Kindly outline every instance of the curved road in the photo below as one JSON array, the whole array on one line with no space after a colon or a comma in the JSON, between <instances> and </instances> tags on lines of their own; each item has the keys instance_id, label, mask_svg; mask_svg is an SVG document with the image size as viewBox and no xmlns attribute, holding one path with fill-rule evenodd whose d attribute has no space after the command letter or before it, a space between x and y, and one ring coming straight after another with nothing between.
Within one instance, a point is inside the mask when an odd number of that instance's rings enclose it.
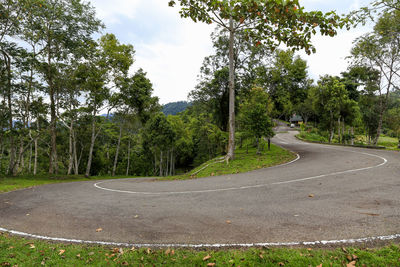
<instances>
[{"instance_id":1,"label":"curved road","mask_svg":"<svg viewBox=\"0 0 400 267\"><path fill-rule=\"evenodd\" d=\"M278 134L272 141L299 154L300 158L296 161L286 165L241 174L182 181L156 182L152 179L127 179L104 181L71 183L47 185L8 193L0 194L0 231L12 230L47 237L137 244L163 244L167 246L174 244L236 244L271 243L275 244L305 242L321 240L345 240L379 236L400 237L400 153L394 152L304 143L296 139L293 132Z\"/></svg>"}]
</instances>

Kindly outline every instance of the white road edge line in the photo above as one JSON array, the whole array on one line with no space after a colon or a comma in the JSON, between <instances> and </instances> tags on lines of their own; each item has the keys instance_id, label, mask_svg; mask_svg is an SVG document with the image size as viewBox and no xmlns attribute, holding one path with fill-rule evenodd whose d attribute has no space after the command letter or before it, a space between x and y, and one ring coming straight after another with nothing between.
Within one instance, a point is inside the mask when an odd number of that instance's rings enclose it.
<instances>
[{"instance_id":1,"label":"white road edge line","mask_svg":"<svg viewBox=\"0 0 400 267\"><path fill-rule=\"evenodd\" d=\"M187 191L165 192L141 192L112 189L101 187L100 184L115 180L108 180L95 183L94 186L99 189L112 192L133 194L144 195L166 195L181 194L204 193L221 192L226 191L241 190L248 189L259 188L272 185L279 185L292 183L323 178L325 177L343 174L362 171L380 167L387 163L387 159L377 155L361 152L348 150L347 152L357 153L379 158L383 160L383 162L377 165L368 167L337 172L315 176L298 179L286 181L267 184L261 184L249 186L234 187L228 188L215 189L192 191ZM294 162L300 159L300 155L297 153L297 157L294 161L274 167L283 166ZM328 149L343 151L344 150L333 148Z\"/></svg>"},{"instance_id":2,"label":"white road edge line","mask_svg":"<svg viewBox=\"0 0 400 267\"><path fill-rule=\"evenodd\" d=\"M247 189L263 187L268 185L270 184L263 184L251 186L233 187L229 188L215 189L204 190L192 191L162 192L143 192L127 191L123 190L111 189L99 186L100 184L112 181L115 181L113 180L105 180L107 181L103 181L95 183L94 186L95 187L102 190L120 193L136 194L145 195L165 195L180 194L201 193L219 192L224 191L240 190ZM297 155L296 159L295 159L290 162L275 166L269 168L274 168L291 164L299 160L301 155L297 154L295 155Z\"/></svg>"},{"instance_id":3,"label":"white road edge line","mask_svg":"<svg viewBox=\"0 0 400 267\"><path fill-rule=\"evenodd\" d=\"M254 243L250 243L214 244L145 244L125 243L101 241L89 241L85 240L50 237L38 235L30 234L18 231L10 230L0 227L0 231L8 233L13 235L49 241L54 241L70 243L83 244L105 245L112 246L135 247L140 248L144 247L165 248L173 247L180 248L213 248L236 247L257 247L288 246L305 245L305 246L322 245L351 244L378 241L387 241L396 239L400 238L400 234L389 235L385 236L370 237L353 239L327 240L307 242L276 242Z\"/></svg>"}]
</instances>

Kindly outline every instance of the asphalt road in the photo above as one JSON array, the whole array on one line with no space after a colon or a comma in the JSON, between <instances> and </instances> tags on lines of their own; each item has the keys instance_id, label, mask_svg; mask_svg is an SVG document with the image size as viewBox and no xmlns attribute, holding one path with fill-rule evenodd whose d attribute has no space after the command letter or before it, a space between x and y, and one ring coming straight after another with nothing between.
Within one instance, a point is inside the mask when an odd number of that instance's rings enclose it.
<instances>
[{"instance_id":1,"label":"asphalt road","mask_svg":"<svg viewBox=\"0 0 400 267\"><path fill-rule=\"evenodd\" d=\"M71 183L47 185L8 193L0 195L0 228L48 237L139 244L216 244L304 242L310 241L352 239L400 234L400 154L396 152L302 143L294 137L294 132L277 134L273 142L298 153L301 157L291 164L241 174L182 181L172 181L156 182L152 179L128 179Z\"/></svg>"}]
</instances>

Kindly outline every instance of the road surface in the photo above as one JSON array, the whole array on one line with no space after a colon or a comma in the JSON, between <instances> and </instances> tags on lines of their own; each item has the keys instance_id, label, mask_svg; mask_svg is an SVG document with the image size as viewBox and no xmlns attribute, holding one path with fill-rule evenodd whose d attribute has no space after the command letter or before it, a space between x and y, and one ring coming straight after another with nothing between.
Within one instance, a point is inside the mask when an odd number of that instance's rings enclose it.
<instances>
[{"instance_id":1,"label":"road surface","mask_svg":"<svg viewBox=\"0 0 400 267\"><path fill-rule=\"evenodd\" d=\"M304 143L294 137L295 132L279 133L272 142L298 153L299 159L286 165L239 174L182 181L170 181L156 182L152 179L129 179L81 182L48 185L0 194L0 231L13 231L44 237L92 241L114 242L131 244L196 245L206 244L217 245L266 243L271 244L286 244L326 240L344 240L383 236L390 238L400 238L400 154L397 152Z\"/></svg>"}]
</instances>

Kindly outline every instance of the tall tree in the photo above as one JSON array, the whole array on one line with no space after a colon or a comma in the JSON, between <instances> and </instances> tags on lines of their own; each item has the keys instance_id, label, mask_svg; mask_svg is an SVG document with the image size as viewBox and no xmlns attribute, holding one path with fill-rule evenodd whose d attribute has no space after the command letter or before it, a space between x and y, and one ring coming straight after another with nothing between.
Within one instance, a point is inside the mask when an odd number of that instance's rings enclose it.
<instances>
[{"instance_id":1,"label":"tall tree","mask_svg":"<svg viewBox=\"0 0 400 267\"><path fill-rule=\"evenodd\" d=\"M274 49L282 43L294 49L305 49L309 54L316 49L310 43L312 34L316 34L316 28L319 27L320 32L325 35L335 36L337 27L343 27L349 20L346 18L342 19L332 11L325 14L321 12L306 12L303 7L300 7L298 0L283 1L241 0L176 0L169 0L169 6L175 6L176 2L179 2L181 8L180 13L182 17L191 18L194 22L199 21L211 24L215 23L229 32L229 138L228 151L226 159L234 159L235 139L235 86L234 45L238 32L243 31L248 38L252 37L257 45L265 45Z\"/></svg>"},{"instance_id":2,"label":"tall tree","mask_svg":"<svg viewBox=\"0 0 400 267\"><path fill-rule=\"evenodd\" d=\"M352 57L353 55L355 65L365 65L379 71L380 75L380 85L378 88L379 101L378 124L374 141L373 142L376 146L382 130L382 125L385 111L387 110L387 106L390 93L393 90L399 90L400 86L400 11L394 9L394 11L383 14L379 19L374 28L374 31L359 38L352 50Z\"/></svg>"}]
</instances>

